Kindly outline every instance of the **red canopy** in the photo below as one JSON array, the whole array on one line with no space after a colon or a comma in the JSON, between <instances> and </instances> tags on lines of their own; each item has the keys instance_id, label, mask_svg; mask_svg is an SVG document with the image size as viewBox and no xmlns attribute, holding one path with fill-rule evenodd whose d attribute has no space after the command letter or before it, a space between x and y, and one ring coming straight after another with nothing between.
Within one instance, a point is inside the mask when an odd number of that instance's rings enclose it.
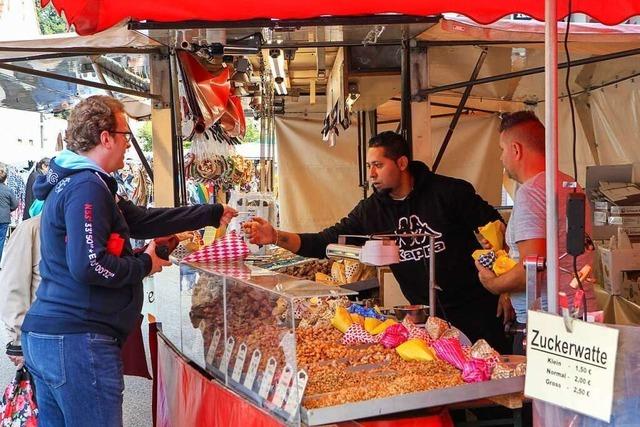
<instances>
[{"instance_id":1,"label":"red canopy","mask_svg":"<svg viewBox=\"0 0 640 427\"><path fill-rule=\"evenodd\" d=\"M209 2L201 0L41 0L43 6L51 2L59 13L64 12L69 23L74 25L80 35L92 34L106 29L125 19L140 21L176 22L191 20L224 21L239 21L257 19L305 19L332 16L367 16L390 13L420 16L436 15L446 12L460 13L479 23L490 23L512 13L522 13L544 21L544 0L403 0L398 1L380 0L309 0L305 1L289 0L245 0L235 3ZM607 25L614 25L640 13L640 0L572 0L572 12L586 14ZM567 1L558 1L558 18L567 16Z\"/></svg>"}]
</instances>

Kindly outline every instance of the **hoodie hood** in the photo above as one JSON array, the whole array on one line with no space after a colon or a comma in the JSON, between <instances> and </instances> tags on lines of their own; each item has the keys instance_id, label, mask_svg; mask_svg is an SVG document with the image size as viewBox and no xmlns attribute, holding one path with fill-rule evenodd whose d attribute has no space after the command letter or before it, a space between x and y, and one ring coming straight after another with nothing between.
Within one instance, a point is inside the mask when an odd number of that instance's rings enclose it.
<instances>
[{"instance_id":1,"label":"hoodie hood","mask_svg":"<svg viewBox=\"0 0 640 427\"><path fill-rule=\"evenodd\" d=\"M38 176L33 188L35 197L40 200L45 200L47 196L50 192L58 183L75 174L84 171L93 171L100 176L114 195L117 189L117 184L113 178L108 175L105 171L89 158L65 149L57 156L51 160L47 174Z\"/></svg>"},{"instance_id":2,"label":"hoodie hood","mask_svg":"<svg viewBox=\"0 0 640 427\"><path fill-rule=\"evenodd\" d=\"M414 180L414 187L408 197L411 197L411 194L421 189L433 174L427 165L420 161L411 161L409 165L409 171ZM373 187L374 194L379 200L385 203L401 203L402 201L395 200L390 197L389 192L380 192Z\"/></svg>"}]
</instances>

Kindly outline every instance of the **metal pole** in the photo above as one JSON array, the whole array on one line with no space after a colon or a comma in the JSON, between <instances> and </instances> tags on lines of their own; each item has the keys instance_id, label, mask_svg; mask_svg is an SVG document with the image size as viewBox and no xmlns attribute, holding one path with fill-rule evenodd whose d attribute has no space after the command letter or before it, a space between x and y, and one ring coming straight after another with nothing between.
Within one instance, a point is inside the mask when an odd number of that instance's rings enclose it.
<instances>
[{"instance_id":1,"label":"metal pole","mask_svg":"<svg viewBox=\"0 0 640 427\"><path fill-rule=\"evenodd\" d=\"M558 314L557 297L559 273L558 264L558 229L557 196L556 191L557 185L558 150L558 45L556 0L545 0L545 130L545 141L546 171L545 175L546 193L546 240L547 274L547 290L548 312Z\"/></svg>"},{"instance_id":2,"label":"metal pole","mask_svg":"<svg viewBox=\"0 0 640 427\"><path fill-rule=\"evenodd\" d=\"M159 95L139 91L90 81L74 77L59 75L54 73L37 70L6 63L0 63L0 69L11 71L15 73L23 73L29 75L34 75L40 77L63 81L105 90L105 91L109 90L117 92L144 98L159 99Z\"/></svg>"},{"instance_id":3,"label":"metal pole","mask_svg":"<svg viewBox=\"0 0 640 427\"><path fill-rule=\"evenodd\" d=\"M435 294L436 290L435 275L435 236L431 235L429 237L429 310L430 316L435 317L436 315L436 298Z\"/></svg>"},{"instance_id":4,"label":"metal pole","mask_svg":"<svg viewBox=\"0 0 640 427\"><path fill-rule=\"evenodd\" d=\"M438 86L427 89L423 89L418 92L418 96L423 97L435 93L453 90L465 87L471 85L478 85L520 77L542 73L546 70L546 67L535 67L531 68L482 78L473 82L467 81ZM605 61L628 57L640 54L640 49L637 48L618 52L574 60L571 61L571 66L585 65ZM567 61L556 65L558 69L568 68Z\"/></svg>"},{"instance_id":5,"label":"metal pole","mask_svg":"<svg viewBox=\"0 0 640 427\"><path fill-rule=\"evenodd\" d=\"M469 96L473 87L473 84L465 87L465 90L462 96L451 121L446 135L437 155L432 168L433 172L436 172L438 167L447 148ZM480 71L486 57L488 50L483 48L470 78L471 84L476 79Z\"/></svg>"},{"instance_id":6,"label":"metal pole","mask_svg":"<svg viewBox=\"0 0 640 427\"><path fill-rule=\"evenodd\" d=\"M403 29L403 33L401 67L401 134L407 142L409 149L409 153L413 154L412 133L411 97L411 52L409 31L406 25Z\"/></svg>"}]
</instances>

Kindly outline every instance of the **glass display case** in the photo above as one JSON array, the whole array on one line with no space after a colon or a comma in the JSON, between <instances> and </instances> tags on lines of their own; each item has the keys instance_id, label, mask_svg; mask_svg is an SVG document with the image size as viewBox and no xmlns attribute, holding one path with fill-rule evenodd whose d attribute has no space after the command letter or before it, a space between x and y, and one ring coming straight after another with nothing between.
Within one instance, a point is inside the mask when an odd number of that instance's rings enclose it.
<instances>
[{"instance_id":1,"label":"glass display case","mask_svg":"<svg viewBox=\"0 0 640 427\"><path fill-rule=\"evenodd\" d=\"M185 356L229 387L281 419L293 424L300 424L300 403L308 377L306 372L298 366L296 358L296 326L311 319L302 319L301 311L310 304L317 306L344 299L355 292L337 287L300 279L240 263L213 263L209 264L181 263L180 268L180 343L174 343Z\"/></svg>"}]
</instances>

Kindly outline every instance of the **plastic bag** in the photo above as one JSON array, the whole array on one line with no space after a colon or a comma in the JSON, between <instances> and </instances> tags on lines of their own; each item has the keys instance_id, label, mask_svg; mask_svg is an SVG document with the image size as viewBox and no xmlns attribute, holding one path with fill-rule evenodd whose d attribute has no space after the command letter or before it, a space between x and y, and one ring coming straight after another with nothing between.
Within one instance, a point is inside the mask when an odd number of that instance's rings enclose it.
<instances>
[{"instance_id":1,"label":"plastic bag","mask_svg":"<svg viewBox=\"0 0 640 427\"><path fill-rule=\"evenodd\" d=\"M31 376L25 367L18 369L14 378L5 389L0 404L0 408L2 416L0 423L0 427L19 427L24 426L29 427L33 427L37 426L38 409L36 405L34 388L33 388Z\"/></svg>"}]
</instances>

